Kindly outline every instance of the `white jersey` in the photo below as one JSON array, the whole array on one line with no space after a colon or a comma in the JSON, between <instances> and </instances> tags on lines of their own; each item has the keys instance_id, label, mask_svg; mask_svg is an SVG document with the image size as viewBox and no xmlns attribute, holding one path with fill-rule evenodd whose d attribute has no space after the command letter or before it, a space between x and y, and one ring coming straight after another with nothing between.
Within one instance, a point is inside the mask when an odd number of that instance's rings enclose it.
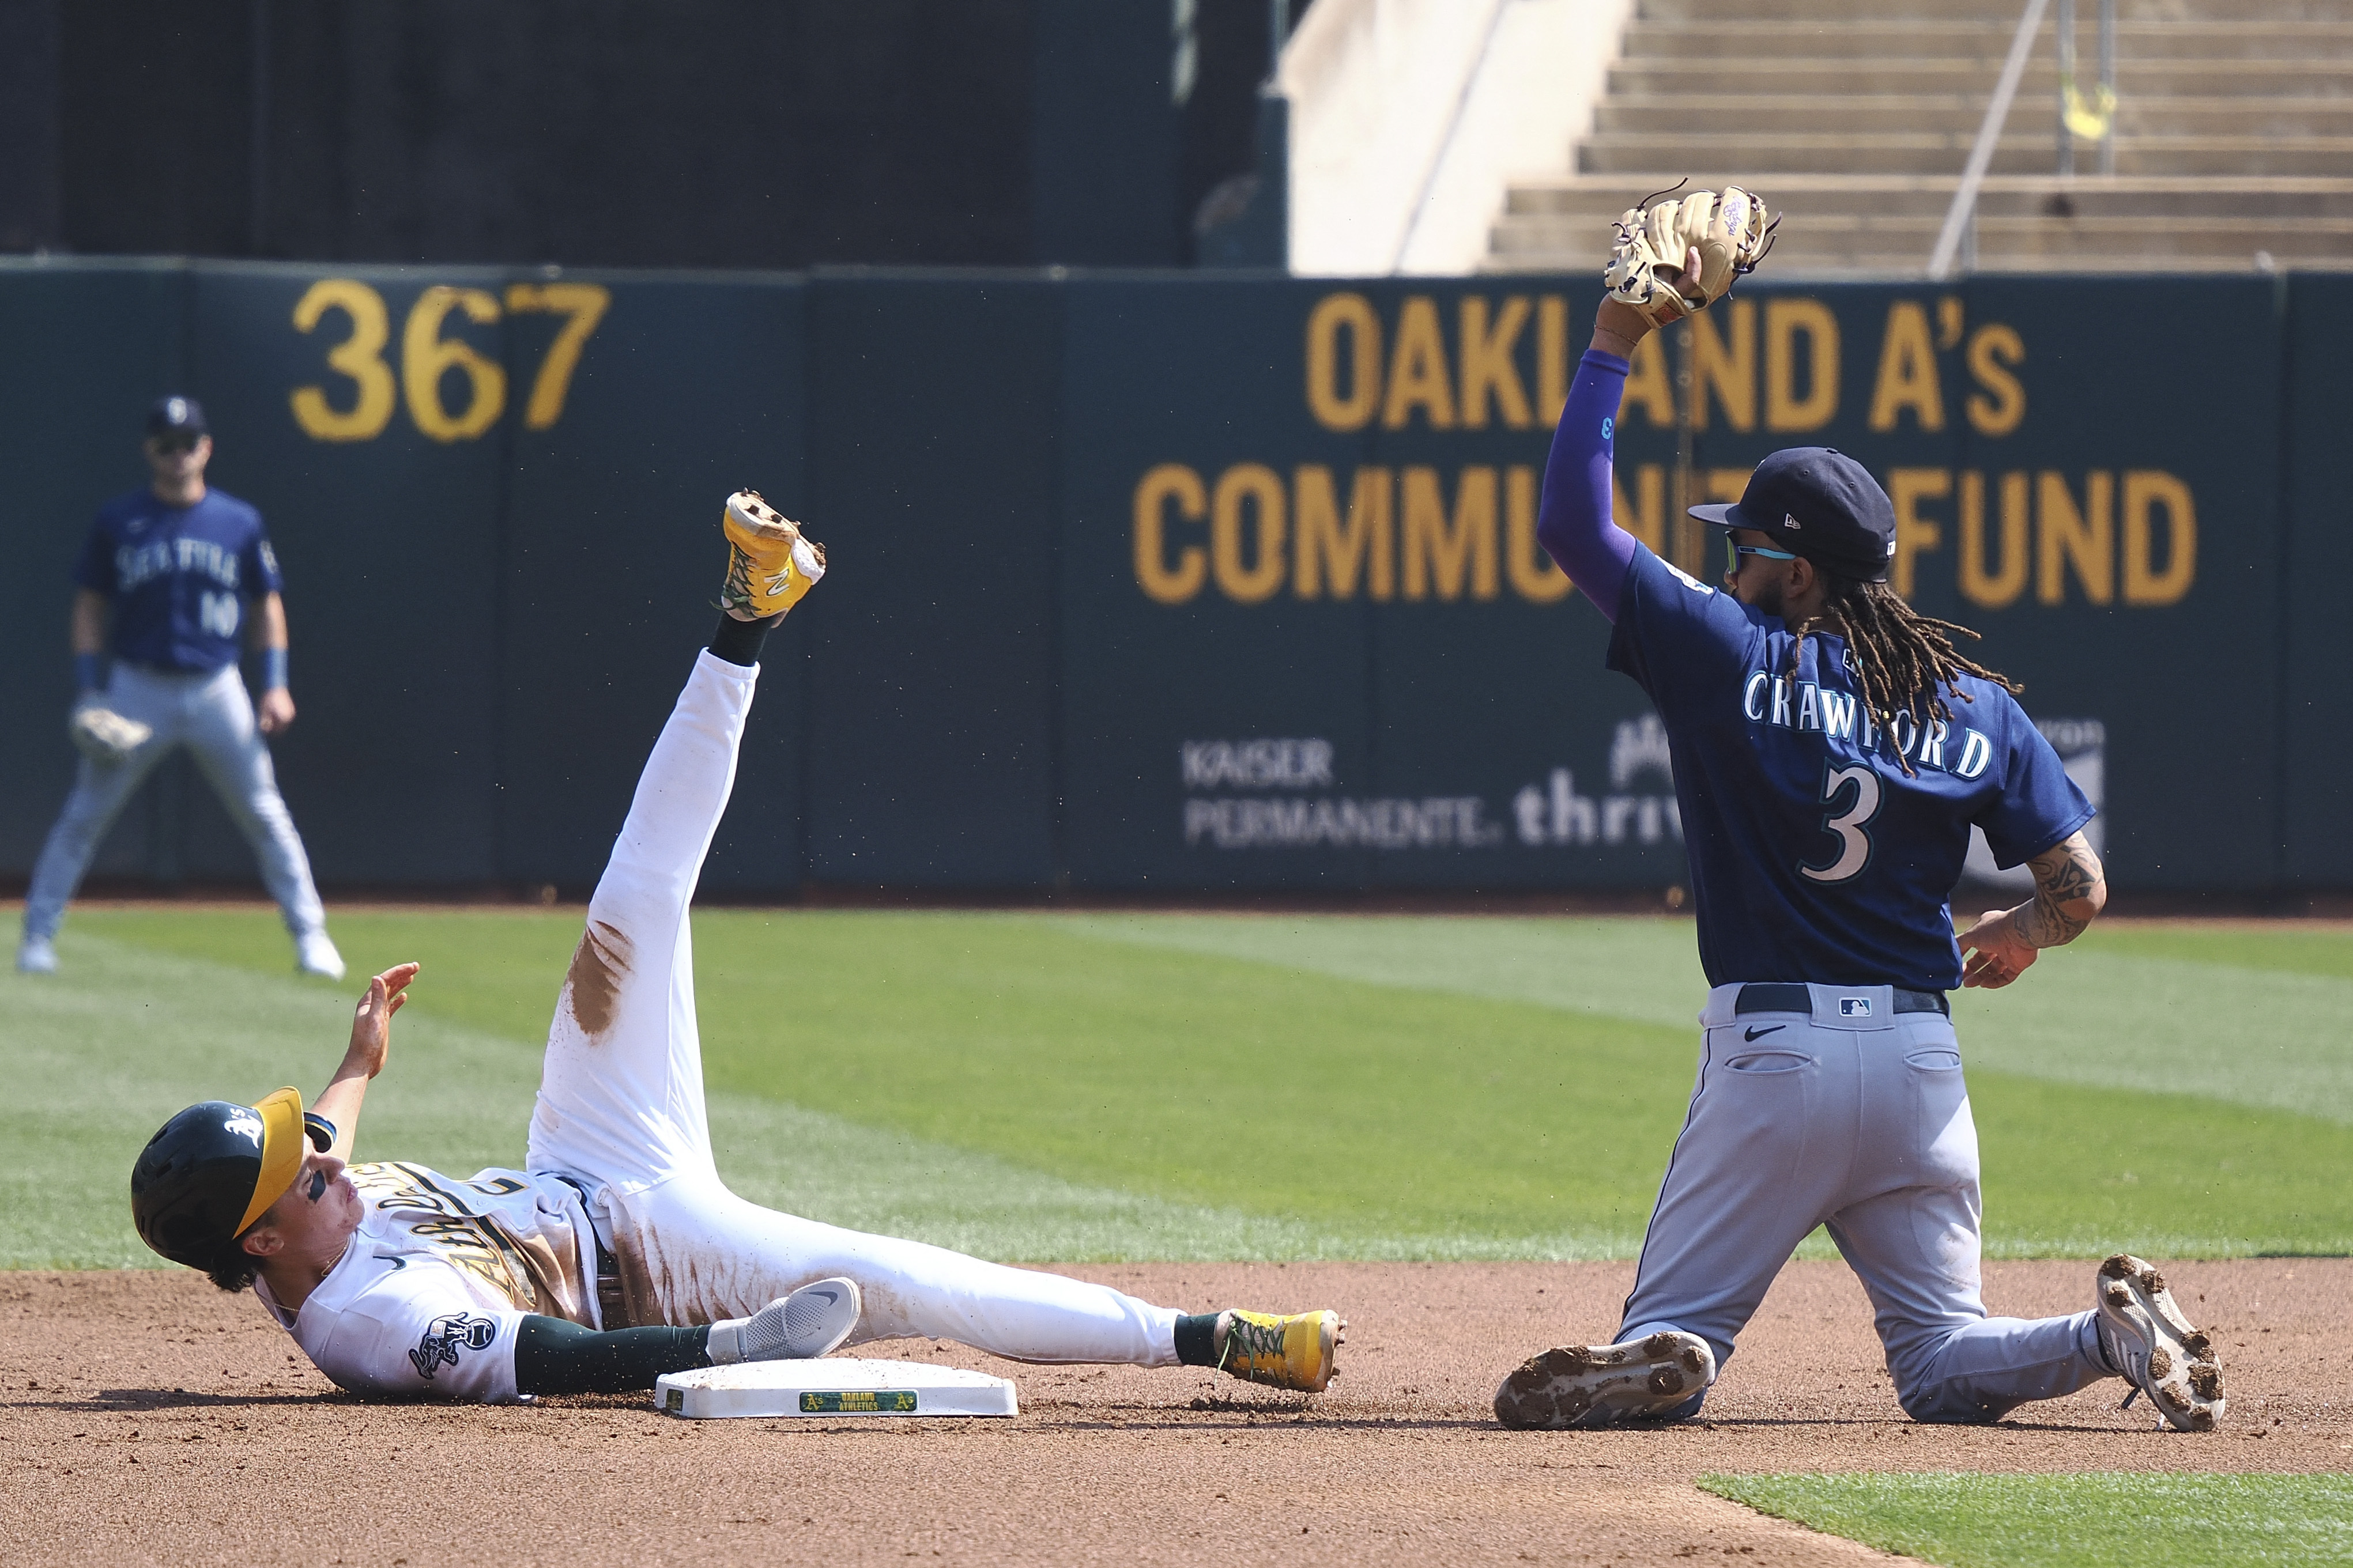
<instances>
[{"instance_id":1,"label":"white jersey","mask_svg":"<svg viewBox=\"0 0 2353 1568\"><path fill-rule=\"evenodd\" d=\"M460 1182L411 1163L353 1164L348 1172L364 1205L363 1217L343 1256L295 1314L285 1313L260 1280L255 1292L324 1375L350 1392L504 1403L517 1400L514 1346L522 1317L537 1313L598 1329L595 1239L579 1192L557 1177L492 1168Z\"/></svg>"}]
</instances>

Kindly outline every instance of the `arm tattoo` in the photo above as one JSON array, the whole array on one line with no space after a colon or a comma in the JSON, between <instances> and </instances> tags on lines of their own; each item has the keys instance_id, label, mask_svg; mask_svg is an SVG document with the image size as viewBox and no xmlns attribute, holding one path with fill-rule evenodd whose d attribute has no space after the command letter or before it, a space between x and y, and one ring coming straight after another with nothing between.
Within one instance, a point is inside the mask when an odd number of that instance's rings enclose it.
<instances>
[{"instance_id":1,"label":"arm tattoo","mask_svg":"<svg viewBox=\"0 0 2353 1568\"><path fill-rule=\"evenodd\" d=\"M2038 886L2035 899L2016 910L2012 924L2021 939L2036 949L2069 943L2085 930L2097 910L2096 900L2104 882L2103 875L2089 847L2073 840L2060 847L2063 855L2055 860L2038 858L2032 868Z\"/></svg>"}]
</instances>

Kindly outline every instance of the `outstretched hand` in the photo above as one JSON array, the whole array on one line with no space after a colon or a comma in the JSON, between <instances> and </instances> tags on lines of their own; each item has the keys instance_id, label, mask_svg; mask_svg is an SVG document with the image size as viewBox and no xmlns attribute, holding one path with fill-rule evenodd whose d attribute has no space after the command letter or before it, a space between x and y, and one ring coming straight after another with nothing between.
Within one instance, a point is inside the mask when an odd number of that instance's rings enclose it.
<instances>
[{"instance_id":1,"label":"outstretched hand","mask_svg":"<svg viewBox=\"0 0 2353 1568\"><path fill-rule=\"evenodd\" d=\"M391 1017L406 1003L406 988L420 970L418 963L401 963L372 978L366 994L356 1005L351 1040L344 1063L346 1070L356 1068L370 1079L382 1071L388 1056Z\"/></svg>"},{"instance_id":2,"label":"outstretched hand","mask_svg":"<svg viewBox=\"0 0 2353 1568\"><path fill-rule=\"evenodd\" d=\"M1970 955L1966 960L1962 983L1965 987L2000 988L2012 983L2038 959L2040 950L2027 943L2019 933L2011 909L1985 911L1975 924L1957 938L1961 951Z\"/></svg>"}]
</instances>

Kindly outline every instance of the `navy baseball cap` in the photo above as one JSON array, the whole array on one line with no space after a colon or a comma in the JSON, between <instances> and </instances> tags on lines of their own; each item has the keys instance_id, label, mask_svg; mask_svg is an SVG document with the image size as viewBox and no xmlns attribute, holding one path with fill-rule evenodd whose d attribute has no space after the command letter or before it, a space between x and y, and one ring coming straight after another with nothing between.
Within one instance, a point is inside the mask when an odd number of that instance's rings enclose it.
<instances>
[{"instance_id":1,"label":"navy baseball cap","mask_svg":"<svg viewBox=\"0 0 2353 1568\"><path fill-rule=\"evenodd\" d=\"M158 399L150 406L145 422L146 436L153 437L172 434L202 437L210 433L202 405L192 398L175 395Z\"/></svg>"},{"instance_id":2,"label":"navy baseball cap","mask_svg":"<svg viewBox=\"0 0 2353 1568\"><path fill-rule=\"evenodd\" d=\"M1755 469L1739 501L1691 507L1689 515L1722 528L1756 530L1773 539L1777 544L1844 577L1862 581L1885 581L1895 548L1892 501L1862 464L1831 447L1799 447L1779 450L1767 457Z\"/></svg>"}]
</instances>

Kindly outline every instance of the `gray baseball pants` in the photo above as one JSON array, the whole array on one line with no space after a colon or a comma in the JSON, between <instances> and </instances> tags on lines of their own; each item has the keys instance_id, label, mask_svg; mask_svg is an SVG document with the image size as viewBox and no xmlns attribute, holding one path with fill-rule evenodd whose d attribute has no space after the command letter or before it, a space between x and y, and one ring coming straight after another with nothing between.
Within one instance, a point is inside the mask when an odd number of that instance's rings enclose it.
<instances>
[{"instance_id":1,"label":"gray baseball pants","mask_svg":"<svg viewBox=\"0 0 2353 1568\"><path fill-rule=\"evenodd\" d=\"M258 729L254 710L237 665L211 672L182 673L118 663L105 698L113 711L153 727L153 736L123 762L110 764L81 759L73 789L37 859L27 894L24 928L26 937L53 937L100 842L142 781L174 746L185 744L258 856L263 882L280 907L288 928L298 939L324 926L324 915L302 845L276 784L271 758Z\"/></svg>"},{"instance_id":2,"label":"gray baseball pants","mask_svg":"<svg viewBox=\"0 0 2353 1568\"><path fill-rule=\"evenodd\" d=\"M1736 1012L1741 985L1716 986L1708 995L1697 1084L1651 1218L1619 1341L1674 1328L1706 1339L1721 1368L1784 1262L1816 1225L1823 1226L1866 1289L1899 1402L1915 1420L1991 1423L2020 1404L2063 1395L2113 1373L2099 1354L2093 1311L2040 1321L1988 1317L1980 1299L1978 1152L1956 1036L1948 1017L1936 1012L1895 1013L1890 987L1811 985L1811 1012ZM1677 1414L1696 1413L1704 1392Z\"/></svg>"}]
</instances>

